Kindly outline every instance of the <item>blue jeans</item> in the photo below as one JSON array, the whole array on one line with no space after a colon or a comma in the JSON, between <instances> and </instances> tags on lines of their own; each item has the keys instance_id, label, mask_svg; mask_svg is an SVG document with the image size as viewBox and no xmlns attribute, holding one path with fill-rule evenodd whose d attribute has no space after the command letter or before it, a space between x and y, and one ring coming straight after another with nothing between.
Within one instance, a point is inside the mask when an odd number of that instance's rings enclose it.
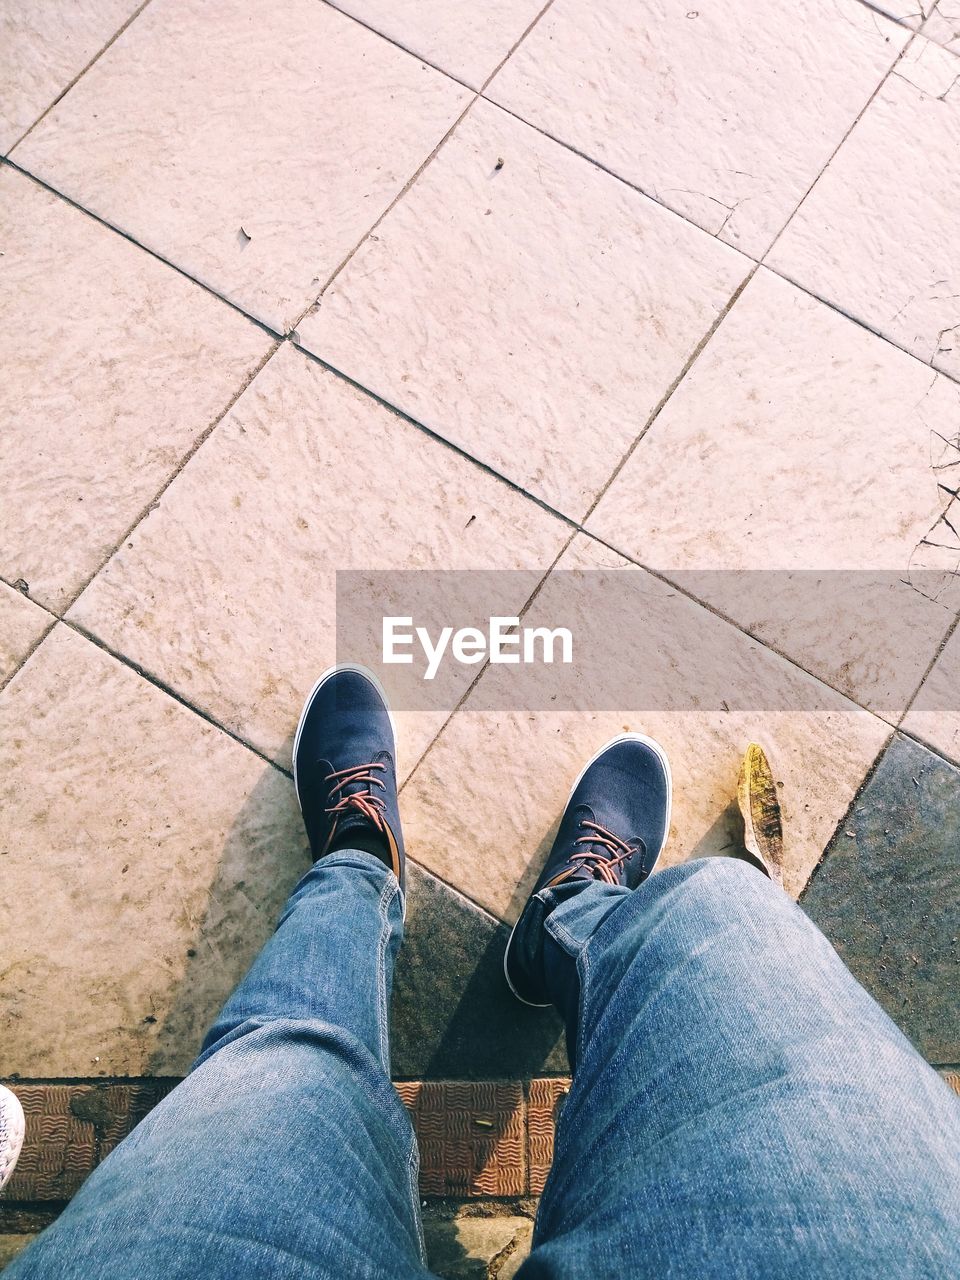
<instances>
[{"instance_id":1,"label":"blue jeans","mask_svg":"<svg viewBox=\"0 0 960 1280\"><path fill-rule=\"evenodd\" d=\"M755 869L733 860L711 858L660 872L634 892L593 882L564 899L546 916L546 973L576 1056L573 1085L559 1124L554 1165L539 1208L532 1253L520 1277L871 1277L956 1277L960 1271L960 1105L853 977L802 911ZM410 1122L389 1080L388 1013L392 968L402 934L401 896L392 874L369 854L343 851L319 862L297 886L274 935L211 1029L192 1073L96 1170L61 1217L13 1264L10 1280L284 1277L390 1280L426 1276L418 1209L416 1145Z\"/></svg>"}]
</instances>

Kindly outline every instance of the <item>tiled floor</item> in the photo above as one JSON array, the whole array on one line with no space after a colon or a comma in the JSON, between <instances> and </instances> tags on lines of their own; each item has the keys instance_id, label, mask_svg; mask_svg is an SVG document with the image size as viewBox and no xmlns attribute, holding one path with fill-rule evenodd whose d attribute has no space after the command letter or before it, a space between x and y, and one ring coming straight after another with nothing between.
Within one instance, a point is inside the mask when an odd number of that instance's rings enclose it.
<instances>
[{"instance_id":1,"label":"tiled floor","mask_svg":"<svg viewBox=\"0 0 960 1280\"><path fill-rule=\"evenodd\" d=\"M399 1077L532 1077L565 1069L557 1022L510 1003L498 975L506 926L518 913L579 762L624 725L657 733L671 753L677 789L667 863L729 847L738 759L753 738L768 745L782 787L790 892L806 899L860 974L938 1066L960 1054L948 1007L960 852L960 254L960 12L955 4L786 0L707 7L601 2L313 0L155 0L39 7L11 0L0 20L0 721L0 865L3 871L0 1073L42 1079L177 1075L186 1069L205 1024L264 938L306 859L288 769L300 698L336 655L336 570L530 570L507 581L504 609L552 626L578 572L586 584L572 607L578 641L608 659L562 702L513 703L502 666L465 669L453 710L400 708L402 799L412 860L409 937L397 977L393 1063ZM382 612L408 612L399 576Z\"/></svg>"}]
</instances>

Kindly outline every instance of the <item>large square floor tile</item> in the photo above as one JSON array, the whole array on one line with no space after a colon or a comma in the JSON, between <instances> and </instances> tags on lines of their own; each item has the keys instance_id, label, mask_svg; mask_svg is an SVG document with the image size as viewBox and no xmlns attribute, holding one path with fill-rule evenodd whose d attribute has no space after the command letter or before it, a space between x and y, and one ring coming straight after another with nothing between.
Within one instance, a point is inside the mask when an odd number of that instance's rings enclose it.
<instances>
[{"instance_id":1,"label":"large square floor tile","mask_svg":"<svg viewBox=\"0 0 960 1280\"><path fill-rule=\"evenodd\" d=\"M479 6L472 0L335 0L336 7L360 20L393 41L464 83L478 89L502 61L543 7L545 0L490 0Z\"/></svg>"},{"instance_id":2,"label":"large square floor tile","mask_svg":"<svg viewBox=\"0 0 960 1280\"><path fill-rule=\"evenodd\" d=\"M0 581L0 682L6 680L16 669L53 621L49 614L30 601L20 592Z\"/></svg>"},{"instance_id":3,"label":"large square floor tile","mask_svg":"<svg viewBox=\"0 0 960 1280\"><path fill-rule=\"evenodd\" d=\"M511 695L503 666L490 666L409 779L402 796L409 843L421 863L502 919L516 918L543 863L571 785L583 763L607 740L627 730L650 733L666 747L674 775L673 823L662 865L730 849L737 842L736 785L742 755L750 741L761 741L770 753L784 814L787 889L798 894L889 733L887 726L642 570L630 567L595 541L580 535L565 553L525 617L525 625L555 625L560 615L575 637L576 652L592 655L588 670L555 702ZM643 591L642 606L624 613L617 605L628 592ZM636 673L636 693L630 687L630 672Z\"/></svg>"},{"instance_id":4,"label":"large square floor tile","mask_svg":"<svg viewBox=\"0 0 960 1280\"><path fill-rule=\"evenodd\" d=\"M940 520L949 500L936 465L960 419L960 388L815 299L762 269L742 294L599 505L588 527L623 553L668 576L837 688L896 723L912 696L960 604L960 581L951 573L960 558L960 541Z\"/></svg>"},{"instance_id":5,"label":"large square floor tile","mask_svg":"<svg viewBox=\"0 0 960 1280\"><path fill-rule=\"evenodd\" d=\"M336 653L336 570L445 569L547 569L569 535L567 526L286 343L262 371L137 530L84 593L69 616L264 752L286 765L301 700L326 665L356 656ZM413 711L399 742L400 760L412 764L442 722L443 712ZM402 575L397 575L394 598L385 590L382 605L385 616L411 613ZM476 670L464 666L464 692ZM505 603L520 610L527 593Z\"/></svg>"},{"instance_id":6,"label":"large square floor tile","mask_svg":"<svg viewBox=\"0 0 960 1280\"><path fill-rule=\"evenodd\" d=\"M804 895L803 905L858 978L931 1063L954 1066L960 1059L960 1006L955 998L960 945L957 935L957 903L960 896L960 771L918 745L897 736L887 750Z\"/></svg>"},{"instance_id":7,"label":"large square floor tile","mask_svg":"<svg viewBox=\"0 0 960 1280\"><path fill-rule=\"evenodd\" d=\"M184 1073L209 1022L270 933L285 896L308 864L292 787L281 774L62 624L56 628L0 695L0 850L4 976L0 994L3 1025L11 1030L0 1043L0 1074L45 1077Z\"/></svg>"},{"instance_id":8,"label":"large square floor tile","mask_svg":"<svg viewBox=\"0 0 960 1280\"><path fill-rule=\"evenodd\" d=\"M16 172L0 171L0 367L0 419L3 423L3 463L0 476L0 571L8 583L22 578L35 598L57 610L67 605L173 473L198 438L224 408L269 349L270 338L244 318L158 261Z\"/></svg>"},{"instance_id":9,"label":"large square floor tile","mask_svg":"<svg viewBox=\"0 0 960 1280\"><path fill-rule=\"evenodd\" d=\"M301 341L316 354L573 518L580 518L743 278L749 264L738 255L507 114L482 101L475 106L412 188L329 288L300 330Z\"/></svg>"},{"instance_id":10,"label":"large square floor tile","mask_svg":"<svg viewBox=\"0 0 960 1280\"><path fill-rule=\"evenodd\" d=\"M919 38L904 56L800 208L767 260L774 268L936 368L960 378L960 245L957 240L957 193L960 188L960 92L948 92L960 79L960 57Z\"/></svg>"},{"instance_id":11,"label":"large square floor tile","mask_svg":"<svg viewBox=\"0 0 960 1280\"><path fill-rule=\"evenodd\" d=\"M816 0L739 0L693 8L660 0L637 7L614 0L557 0L490 85L487 96L595 160L707 230L757 258L765 252L870 97L911 33L852 0L823 5Z\"/></svg>"},{"instance_id":12,"label":"large square floor tile","mask_svg":"<svg viewBox=\"0 0 960 1280\"><path fill-rule=\"evenodd\" d=\"M264 0L155 0L14 153L20 164L278 330L287 331L321 287L426 158L469 99L467 90L318 0L292 0L280 6Z\"/></svg>"},{"instance_id":13,"label":"large square floor tile","mask_svg":"<svg viewBox=\"0 0 960 1280\"><path fill-rule=\"evenodd\" d=\"M82 70L137 8L138 0L70 0L66 3L38 3L34 0L6 0L0 12L0 154L5 153Z\"/></svg>"}]
</instances>

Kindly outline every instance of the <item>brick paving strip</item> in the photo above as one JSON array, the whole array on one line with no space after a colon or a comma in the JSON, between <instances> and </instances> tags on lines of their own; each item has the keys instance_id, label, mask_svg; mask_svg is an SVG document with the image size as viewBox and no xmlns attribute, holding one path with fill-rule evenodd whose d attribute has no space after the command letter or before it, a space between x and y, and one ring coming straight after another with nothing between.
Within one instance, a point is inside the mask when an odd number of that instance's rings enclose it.
<instances>
[{"instance_id":1,"label":"brick paving strip","mask_svg":"<svg viewBox=\"0 0 960 1280\"><path fill-rule=\"evenodd\" d=\"M421 1150L420 1192L425 1199L452 1198L463 1201L518 1201L541 1194L552 1160L556 1119L570 1079L558 1077L516 1081L472 1081L438 1080L397 1082L397 1090L410 1112ZM0 1202L0 1233L34 1232L52 1220L100 1162L178 1082L175 1078L114 1082L12 1083L27 1117L27 1136L18 1167ZM960 1095L960 1070L942 1070L943 1079Z\"/></svg>"},{"instance_id":2,"label":"brick paving strip","mask_svg":"<svg viewBox=\"0 0 960 1280\"><path fill-rule=\"evenodd\" d=\"M397 1081L397 1089L411 1115L421 1150L421 1196L498 1200L540 1195L552 1160L556 1112L570 1084L564 1077L519 1081ZM95 1167L179 1081L168 1078L115 1082L8 1082L22 1102L27 1122L26 1139L17 1169L0 1201L0 1232L34 1231L55 1217Z\"/></svg>"}]
</instances>

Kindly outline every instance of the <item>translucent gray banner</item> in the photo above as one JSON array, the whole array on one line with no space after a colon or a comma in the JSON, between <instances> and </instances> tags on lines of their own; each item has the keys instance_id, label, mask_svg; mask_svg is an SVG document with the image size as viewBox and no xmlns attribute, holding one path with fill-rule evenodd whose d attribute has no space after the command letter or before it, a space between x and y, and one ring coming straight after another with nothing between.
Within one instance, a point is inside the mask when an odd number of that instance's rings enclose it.
<instances>
[{"instance_id":1,"label":"translucent gray banner","mask_svg":"<svg viewBox=\"0 0 960 1280\"><path fill-rule=\"evenodd\" d=\"M597 543L583 555L584 567L546 571L344 571L337 574L337 661L363 664L379 677L397 710L451 711L469 690L471 710L589 710L810 711L842 706L842 694L894 723L904 713L941 649L960 611L960 576L938 571L675 571L659 574L623 564ZM942 663L924 687L944 712L960 712L960 684Z\"/></svg>"}]
</instances>

